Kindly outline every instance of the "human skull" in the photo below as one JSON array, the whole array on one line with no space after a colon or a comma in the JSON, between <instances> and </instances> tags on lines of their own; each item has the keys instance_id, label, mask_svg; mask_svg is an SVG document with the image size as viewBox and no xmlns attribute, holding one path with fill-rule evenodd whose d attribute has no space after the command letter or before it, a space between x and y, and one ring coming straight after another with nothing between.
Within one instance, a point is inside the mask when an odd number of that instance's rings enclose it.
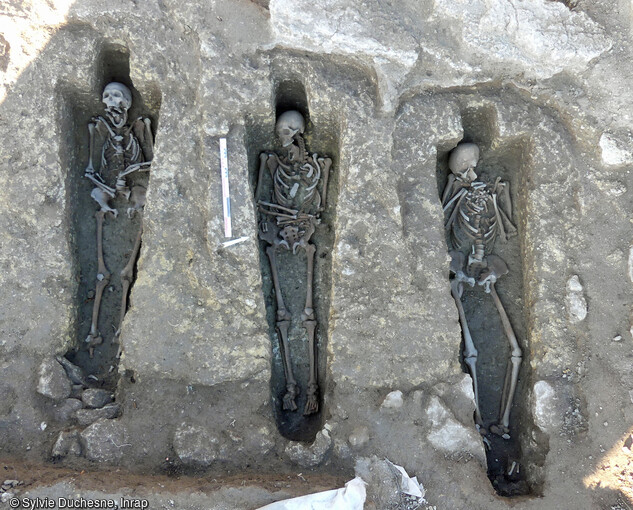
<instances>
[{"instance_id":1,"label":"human skull","mask_svg":"<svg viewBox=\"0 0 633 510\"><path fill-rule=\"evenodd\" d=\"M451 153L448 164L452 173L462 180L467 182L471 182L475 180L477 176L473 169L476 167L479 159L479 149L477 145L473 143L460 143Z\"/></svg>"},{"instance_id":2,"label":"human skull","mask_svg":"<svg viewBox=\"0 0 633 510\"><path fill-rule=\"evenodd\" d=\"M127 112L132 104L132 94L128 87L119 82L110 82L104 89L102 97L102 101L106 106L105 110L108 117L115 127L120 128L127 122Z\"/></svg>"},{"instance_id":3,"label":"human skull","mask_svg":"<svg viewBox=\"0 0 633 510\"><path fill-rule=\"evenodd\" d=\"M298 133L303 134L305 130L305 121L301 113L293 110L284 112L277 120L276 127L276 133L280 140L283 147L287 147L293 143L294 136Z\"/></svg>"}]
</instances>

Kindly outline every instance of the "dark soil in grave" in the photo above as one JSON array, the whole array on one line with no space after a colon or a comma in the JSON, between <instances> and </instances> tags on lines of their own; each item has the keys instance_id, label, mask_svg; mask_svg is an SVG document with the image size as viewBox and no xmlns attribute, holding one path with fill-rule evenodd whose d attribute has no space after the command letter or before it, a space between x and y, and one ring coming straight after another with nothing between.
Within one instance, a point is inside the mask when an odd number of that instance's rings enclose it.
<instances>
[{"instance_id":1,"label":"dark soil in grave","mask_svg":"<svg viewBox=\"0 0 633 510\"><path fill-rule=\"evenodd\" d=\"M147 106L130 81L129 52L120 46L105 44L102 50L97 68L99 89L91 93L69 89L64 94L65 103L64 132L68 133L62 157L69 171L68 199L71 205L69 209L75 270L79 285L76 300L77 313L75 322L76 336L74 347L66 355L69 360L82 368L87 376L92 375L96 377L95 385L114 391L118 380L117 368L118 364L119 340L116 335L120 322L123 293L122 288L121 272L130 260L136 239L142 226L142 210L128 216L127 211L132 204L118 193L108 204L119 212L116 218L111 212L105 215L103 223L103 256L105 265L110 274L110 280L103 293L99 312L98 331L104 342L96 347L92 357L85 340L90 331L94 304L98 265L97 242L97 222L95 214L100 208L90 195L95 185L83 176L90 157L88 123L96 116L104 116L104 105L100 100L103 87L110 82L116 81L127 85L133 96L132 106L128 112L128 125L141 116L151 118L154 138L156 134L159 104ZM100 174L107 186L114 188L121 168L101 169L101 149L105 140L95 131L93 165L96 172ZM149 172L136 172L126 177L128 188L139 185L147 189L149 184ZM136 277L136 263L134 271L128 297Z\"/></svg>"},{"instance_id":2,"label":"dark soil in grave","mask_svg":"<svg viewBox=\"0 0 633 510\"><path fill-rule=\"evenodd\" d=\"M298 249L296 254L281 248L276 250L278 272L284 303L291 316L288 339L293 375L298 384L297 411L284 411L282 406L286 383L280 338L275 326L277 307L270 262L266 253L267 243L260 240L259 258L262 275L262 286L272 347L272 359L271 390L278 429L287 439L312 442L324 423L324 393L328 390L325 376L327 365L327 342L330 311L331 277L331 253L335 234L333 229L338 193L338 180L335 176L338 162L338 134L332 130L332 125L314 126L310 120L305 90L302 84L292 81L283 81L277 85L276 96L277 117L285 111L294 109L301 112L306 122L305 139L306 149L311 154L332 158L325 208L310 242L316 246L314 262L313 293L314 310L317 323L315 334L319 412L308 416L303 415L309 376L310 360L308 336L301 320L307 297L307 258L304 249ZM262 151L284 153L274 133L274 123L271 118L267 123L249 123L246 134L252 186L254 193L258 186L259 156ZM255 202L261 199L269 202L273 182L267 169L260 187L261 197L254 197ZM323 181L318 188L321 193Z\"/></svg>"},{"instance_id":3,"label":"dark soil in grave","mask_svg":"<svg viewBox=\"0 0 633 510\"><path fill-rule=\"evenodd\" d=\"M521 139L506 143L493 140L492 118L494 112L476 108L465 110L462 114L464 141L478 143L480 150L480 157L476 168L477 180L492 185L498 177L509 184L512 204L512 223L518 228L518 235L504 242L498 238L494 245L493 254L502 258L510 271L499 280L495 287L523 352L523 356L511 412L509 437L504 438L491 432L491 426L499 424L501 401L507 367L510 361L510 345L491 295L485 293L482 287L471 288L466 284L461 298L469 329L478 353L476 368L478 382L479 404L485 435L488 476L496 491L502 496L512 496L528 494L534 489L527 484L522 439L533 425L525 405L529 378L526 319L523 307L523 273L521 247L522 198L517 191L525 177L529 153L527 146ZM448 152L438 156L438 191L441 198L449 173ZM468 371L461 354L464 371Z\"/></svg>"}]
</instances>

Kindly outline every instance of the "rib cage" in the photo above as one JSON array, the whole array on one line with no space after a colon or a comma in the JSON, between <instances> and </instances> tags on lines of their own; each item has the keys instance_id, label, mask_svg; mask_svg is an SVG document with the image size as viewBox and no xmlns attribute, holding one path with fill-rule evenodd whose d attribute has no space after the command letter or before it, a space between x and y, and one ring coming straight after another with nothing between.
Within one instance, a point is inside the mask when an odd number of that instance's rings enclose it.
<instances>
[{"instance_id":1,"label":"rib cage","mask_svg":"<svg viewBox=\"0 0 633 510\"><path fill-rule=\"evenodd\" d=\"M122 172L130 165L141 162L144 160L139 141L133 133L129 132L121 136L121 140L117 140L112 137L107 138L102 150L101 166L102 170Z\"/></svg>"},{"instance_id":2,"label":"rib cage","mask_svg":"<svg viewBox=\"0 0 633 510\"><path fill-rule=\"evenodd\" d=\"M470 187L464 188L465 192L455 206L455 219L451 225L448 238L452 249L471 254L478 260L492 252L498 232L497 216L494 205L494 196L484 183L476 181L472 183Z\"/></svg>"},{"instance_id":3,"label":"rib cage","mask_svg":"<svg viewBox=\"0 0 633 510\"><path fill-rule=\"evenodd\" d=\"M321 175L321 168L316 153L308 160L295 170L292 166L278 165L273 175L274 185L274 200L277 204L303 212L314 214L320 205L321 200L317 188Z\"/></svg>"}]
</instances>

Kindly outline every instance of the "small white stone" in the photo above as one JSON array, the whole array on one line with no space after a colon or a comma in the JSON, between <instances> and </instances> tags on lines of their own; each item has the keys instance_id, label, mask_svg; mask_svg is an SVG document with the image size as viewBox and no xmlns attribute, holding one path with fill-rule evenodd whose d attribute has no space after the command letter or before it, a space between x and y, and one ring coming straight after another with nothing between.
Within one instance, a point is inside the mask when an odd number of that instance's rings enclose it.
<instances>
[{"instance_id":1,"label":"small white stone","mask_svg":"<svg viewBox=\"0 0 633 510\"><path fill-rule=\"evenodd\" d=\"M361 426L354 429L350 435L348 439L350 446L357 448L362 446L369 441L369 429L365 426Z\"/></svg>"},{"instance_id":2,"label":"small white stone","mask_svg":"<svg viewBox=\"0 0 633 510\"><path fill-rule=\"evenodd\" d=\"M556 403L556 395L553 387L546 381L541 380L535 383L533 389L533 413L535 422L538 427L545 432L550 432L554 430L558 424L556 418L557 414Z\"/></svg>"},{"instance_id":3,"label":"small white stone","mask_svg":"<svg viewBox=\"0 0 633 510\"><path fill-rule=\"evenodd\" d=\"M45 431L47 427L47 423L45 422L41 422L40 427L41 431Z\"/></svg>"},{"instance_id":4,"label":"small white stone","mask_svg":"<svg viewBox=\"0 0 633 510\"><path fill-rule=\"evenodd\" d=\"M622 341L622 336L620 335L618 335L613 338L614 343L615 342L618 342Z\"/></svg>"},{"instance_id":5,"label":"small white stone","mask_svg":"<svg viewBox=\"0 0 633 510\"><path fill-rule=\"evenodd\" d=\"M607 166L620 166L633 163L633 153L616 140L611 134L603 133L600 139L599 143L602 153L602 163Z\"/></svg>"},{"instance_id":6,"label":"small white stone","mask_svg":"<svg viewBox=\"0 0 633 510\"><path fill-rule=\"evenodd\" d=\"M583 288L578 276L579 275L573 275L568 281L566 287L567 291L566 296L566 302L570 323L578 323L585 319L587 315L587 303L583 293Z\"/></svg>"},{"instance_id":7,"label":"small white stone","mask_svg":"<svg viewBox=\"0 0 633 510\"><path fill-rule=\"evenodd\" d=\"M583 288L582 284L580 282L578 275L574 275L568 280L567 285L569 290L573 292L582 292Z\"/></svg>"},{"instance_id":8,"label":"small white stone","mask_svg":"<svg viewBox=\"0 0 633 510\"><path fill-rule=\"evenodd\" d=\"M396 390L389 393L385 398L381 406L382 408L393 409L401 408L404 404L402 391Z\"/></svg>"},{"instance_id":9,"label":"small white stone","mask_svg":"<svg viewBox=\"0 0 633 510\"><path fill-rule=\"evenodd\" d=\"M464 374L460 383L460 388L463 394L470 400L474 401L474 389L472 377L468 374Z\"/></svg>"}]
</instances>

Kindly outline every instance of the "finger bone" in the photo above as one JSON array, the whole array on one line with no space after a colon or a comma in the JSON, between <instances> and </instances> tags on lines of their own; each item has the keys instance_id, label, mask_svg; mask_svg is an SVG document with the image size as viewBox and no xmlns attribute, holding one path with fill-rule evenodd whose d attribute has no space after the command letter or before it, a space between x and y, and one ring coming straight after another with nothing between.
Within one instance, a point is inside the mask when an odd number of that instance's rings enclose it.
<instances>
[{"instance_id":1,"label":"finger bone","mask_svg":"<svg viewBox=\"0 0 633 510\"><path fill-rule=\"evenodd\" d=\"M145 204L146 200L146 188L139 186L134 186L131 191L129 200L133 206L127 209L127 215L131 218L133 214L143 208Z\"/></svg>"}]
</instances>

